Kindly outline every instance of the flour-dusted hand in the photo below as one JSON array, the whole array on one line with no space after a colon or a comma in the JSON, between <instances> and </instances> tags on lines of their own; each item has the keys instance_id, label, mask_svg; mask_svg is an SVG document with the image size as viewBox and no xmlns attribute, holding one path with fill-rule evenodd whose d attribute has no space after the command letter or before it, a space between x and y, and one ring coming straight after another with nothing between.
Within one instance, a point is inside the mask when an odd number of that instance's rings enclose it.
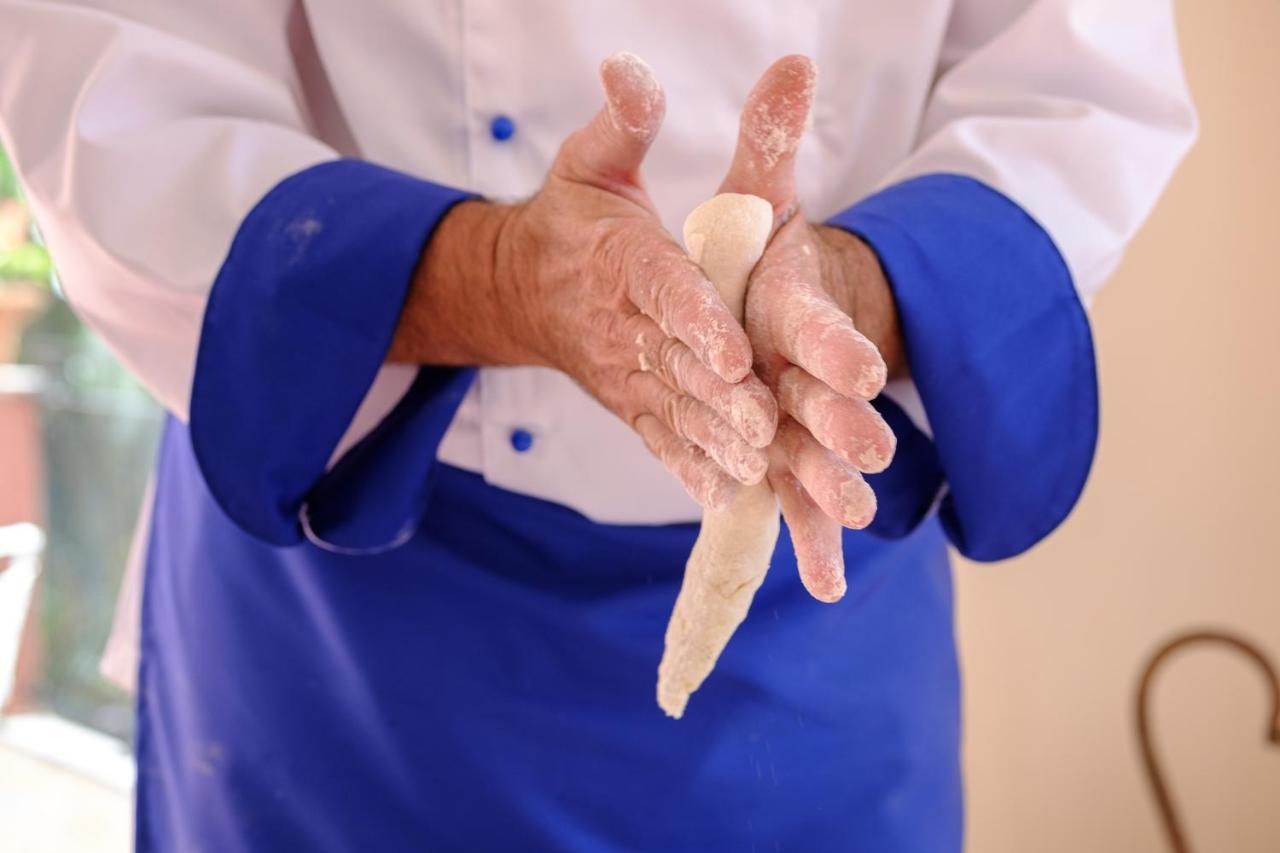
<instances>
[{"instance_id":1,"label":"flour-dusted hand","mask_svg":"<svg viewBox=\"0 0 1280 853\"><path fill-rule=\"evenodd\" d=\"M875 496L861 474L880 472L891 462L896 442L891 431L869 402L882 390L890 370L877 345L854 324L874 327L895 368L901 361L891 295L872 253L852 235L813 227L798 212L794 172L795 155L813 103L817 70L806 56L787 56L773 65L752 90L743 109L736 153L721 192L754 193L773 204L777 230L753 274L747 294L746 325L754 349L756 370L777 397L783 413L772 451L769 477L790 530L802 580L813 596L825 601L839 600L845 589L840 526L863 528L871 522L876 510ZM877 289L874 310L856 311L854 293ZM850 269L863 278L851 282Z\"/></svg>"},{"instance_id":2,"label":"flour-dusted hand","mask_svg":"<svg viewBox=\"0 0 1280 853\"><path fill-rule=\"evenodd\" d=\"M563 370L635 430L703 506L725 507L741 485L762 482L768 467L766 451L777 429L777 405L771 393L752 371L753 356L747 335L704 275L662 226L640 179L641 163L663 120L666 97L647 65L628 53L607 58L600 69L607 103L592 120L565 140L541 190L526 203L506 207L473 201L456 207L431 243L443 240L441 255L464 243L492 247L486 277L494 285L487 293L466 293L468 307L496 318L490 324L477 324L489 338L450 357L461 363L507 363L547 365ZM438 331L440 290L422 311L406 306L404 327L417 315L426 328L405 328L405 339L423 341ZM430 246L423 267L441 277L455 272L447 257L434 257ZM432 299L429 280L412 295Z\"/></svg>"}]
</instances>

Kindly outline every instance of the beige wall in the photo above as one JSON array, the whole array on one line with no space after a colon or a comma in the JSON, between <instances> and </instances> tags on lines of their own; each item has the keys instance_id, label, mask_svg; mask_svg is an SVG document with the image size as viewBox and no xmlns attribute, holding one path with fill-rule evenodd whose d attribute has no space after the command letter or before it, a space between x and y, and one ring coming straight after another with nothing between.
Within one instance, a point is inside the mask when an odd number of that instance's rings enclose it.
<instances>
[{"instance_id":1,"label":"beige wall","mask_svg":"<svg viewBox=\"0 0 1280 853\"><path fill-rule=\"evenodd\" d=\"M1025 558L996 566L958 565L960 635L967 681L969 849L982 853L1164 850L1163 839L1139 768L1131 724L1131 697L1142 662L1165 637L1188 626L1222 626L1256 639L1280 665L1280 430L1280 0L1181 0L1179 7L1184 59L1203 125L1199 142L1093 311L1101 370L1103 427L1094 474L1080 506L1060 531ZM1173 661L1156 687L1157 729L1194 847L1197 851L1280 851L1280 748L1263 746L1265 699L1261 679L1251 666L1221 651L1189 651Z\"/></svg>"}]
</instances>

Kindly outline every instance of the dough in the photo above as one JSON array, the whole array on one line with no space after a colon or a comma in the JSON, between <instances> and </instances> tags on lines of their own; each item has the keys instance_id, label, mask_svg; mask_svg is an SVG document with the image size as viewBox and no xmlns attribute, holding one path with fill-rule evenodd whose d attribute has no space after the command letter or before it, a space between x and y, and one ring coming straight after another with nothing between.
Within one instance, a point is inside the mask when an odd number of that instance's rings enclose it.
<instances>
[{"instance_id":1,"label":"dough","mask_svg":"<svg viewBox=\"0 0 1280 853\"><path fill-rule=\"evenodd\" d=\"M725 646L745 617L755 593L763 581L779 534L779 513L776 499L767 481L742 489L733 503L723 511L704 511L700 533L693 547L665 637L665 649L659 668L657 695L659 707L672 718L681 718L689 697L709 675ZM729 193L718 195L695 209L684 222L684 241L690 257L699 264L739 321L743 319L747 280L770 237L774 214L770 203L756 196Z\"/></svg>"}]
</instances>

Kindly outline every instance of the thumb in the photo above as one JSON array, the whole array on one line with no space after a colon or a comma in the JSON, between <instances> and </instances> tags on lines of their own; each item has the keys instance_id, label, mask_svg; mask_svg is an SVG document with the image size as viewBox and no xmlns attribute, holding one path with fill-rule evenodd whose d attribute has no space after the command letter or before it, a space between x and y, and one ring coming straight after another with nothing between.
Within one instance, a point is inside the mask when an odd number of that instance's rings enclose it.
<instances>
[{"instance_id":1,"label":"thumb","mask_svg":"<svg viewBox=\"0 0 1280 853\"><path fill-rule=\"evenodd\" d=\"M784 223L796 209L794 163L800 139L809 122L814 97L817 69L812 60L802 55L789 55L780 59L767 69L748 96L743 109L735 155L719 192L754 193L773 204L776 225Z\"/></svg>"},{"instance_id":2,"label":"thumb","mask_svg":"<svg viewBox=\"0 0 1280 853\"><path fill-rule=\"evenodd\" d=\"M661 86L647 64L634 54L622 52L609 56L601 65L600 72L606 103L588 124L571 135L560 149L552 172L570 180L613 190L621 186L640 187L639 168L661 125L665 112L665 96Z\"/></svg>"}]
</instances>

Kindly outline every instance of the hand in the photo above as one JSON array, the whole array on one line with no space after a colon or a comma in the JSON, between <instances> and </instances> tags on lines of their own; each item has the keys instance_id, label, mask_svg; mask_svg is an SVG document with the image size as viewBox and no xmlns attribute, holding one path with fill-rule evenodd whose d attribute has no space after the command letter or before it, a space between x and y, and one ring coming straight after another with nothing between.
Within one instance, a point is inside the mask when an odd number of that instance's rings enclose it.
<instances>
[{"instance_id":1,"label":"hand","mask_svg":"<svg viewBox=\"0 0 1280 853\"><path fill-rule=\"evenodd\" d=\"M432 363L504 363L548 365L564 371L635 430L700 503L717 509L728 505L739 485L760 482L767 472L767 448L776 430L777 408L772 396L752 370L750 341L704 275L663 228L640 180L639 167L665 115L665 95L647 67L636 58L621 53L604 61L601 72L607 103L591 122L564 141L542 189L528 203L510 207L465 202L447 216L427 250L421 287L415 286L401 323L407 346L393 349L393 357ZM464 332L448 329L451 278L476 280L469 264L481 268L480 280L457 297Z\"/></svg>"},{"instance_id":2,"label":"hand","mask_svg":"<svg viewBox=\"0 0 1280 853\"><path fill-rule=\"evenodd\" d=\"M884 386L890 370L876 345L854 326L874 327L896 370L902 365L901 348L891 293L873 253L853 235L812 227L798 212L794 173L795 154L812 105L815 69L807 57L791 56L775 62L752 91L743 110L737 149L721 191L752 193L773 203L777 230L753 273L746 299L746 326L754 350L756 371L774 393L782 411L768 475L792 536L802 581L815 598L836 601L845 589L840 525L858 529L870 524L876 509L875 495L861 475L886 469L897 445L894 435L869 402Z\"/></svg>"}]
</instances>

